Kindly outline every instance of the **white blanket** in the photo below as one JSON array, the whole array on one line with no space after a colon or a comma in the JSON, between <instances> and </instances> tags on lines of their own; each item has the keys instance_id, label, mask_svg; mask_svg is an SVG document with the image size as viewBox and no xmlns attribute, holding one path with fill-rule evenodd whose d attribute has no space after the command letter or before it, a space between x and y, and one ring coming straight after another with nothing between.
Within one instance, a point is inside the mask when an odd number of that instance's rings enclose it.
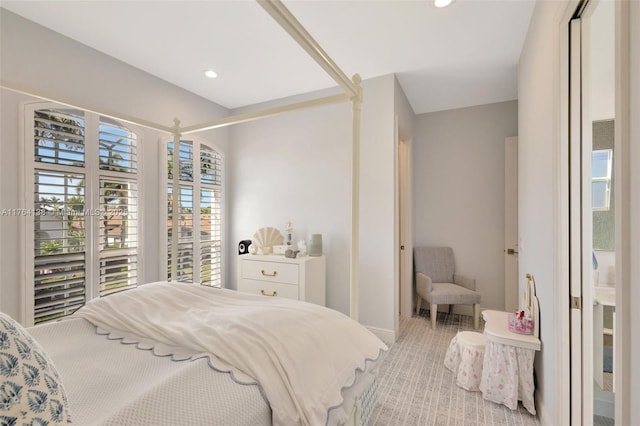
<instances>
[{"instance_id":1,"label":"white blanket","mask_svg":"<svg viewBox=\"0 0 640 426\"><path fill-rule=\"evenodd\" d=\"M58 322L51 322L33 327L28 330L36 341L44 348L58 370L66 390L73 424L83 426L185 426L226 425L267 426L272 424L272 412L266 398L256 382L248 385L235 383L230 374L216 371L210 366L210 359L205 355L178 360L174 357L153 355L150 350L142 350L135 344L125 344L120 340L110 340L104 335L96 334L96 327L85 319L77 318ZM345 402L360 385L361 379L345 396Z\"/></svg>"},{"instance_id":2,"label":"white blanket","mask_svg":"<svg viewBox=\"0 0 640 426\"><path fill-rule=\"evenodd\" d=\"M341 389L354 383L357 370L365 370L368 366L367 361L377 360L386 347L379 339L355 321L336 311L316 305L282 298L266 298L223 289L217 289L196 285L159 282L91 301L74 314L109 332L111 336L136 341L160 351L188 356L204 353L208 354L214 367L223 371L231 370L238 380L258 380L271 405L274 425L325 425L330 409L342 403Z\"/></svg>"}]
</instances>

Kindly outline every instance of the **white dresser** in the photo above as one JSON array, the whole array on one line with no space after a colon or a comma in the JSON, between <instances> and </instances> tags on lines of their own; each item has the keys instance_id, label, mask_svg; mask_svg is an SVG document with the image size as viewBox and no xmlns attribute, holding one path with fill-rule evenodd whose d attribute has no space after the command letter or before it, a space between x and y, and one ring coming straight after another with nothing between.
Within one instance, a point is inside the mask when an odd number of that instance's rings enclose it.
<instances>
[{"instance_id":1,"label":"white dresser","mask_svg":"<svg viewBox=\"0 0 640 426\"><path fill-rule=\"evenodd\" d=\"M283 297L305 301L325 306L326 273L325 268L326 261L324 255L315 257L307 256L300 258L287 258L282 255L254 255L248 254L238 256L237 290L262 295L266 297Z\"/></svg>"}]
</instances>

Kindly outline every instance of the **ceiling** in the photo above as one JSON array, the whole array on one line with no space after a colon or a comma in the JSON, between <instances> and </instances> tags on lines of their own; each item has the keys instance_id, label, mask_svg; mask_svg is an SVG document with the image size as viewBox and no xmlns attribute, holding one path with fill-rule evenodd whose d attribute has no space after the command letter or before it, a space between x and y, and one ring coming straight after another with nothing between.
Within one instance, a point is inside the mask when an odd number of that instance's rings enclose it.
<instances>
[{"instance_id":1,"label":"ceiling","mask_svg":"<svg viewBox=\"0 0 640 426\"><path fill-rule=\"evenodd\" d=\"M230 109L335 86L335 82L302 50L256 2L250 1L2 1L2 7ZM448 8L438 9L428 0L311 1L285 0L284 3L342 70L350 76L357 72L365 79L395 73L416 114L517 99L517 65L534 5L534 0L457 0ZM206 78L202 72L211 68L220 75L215 79Z\"/></svg>"}]
</instances>

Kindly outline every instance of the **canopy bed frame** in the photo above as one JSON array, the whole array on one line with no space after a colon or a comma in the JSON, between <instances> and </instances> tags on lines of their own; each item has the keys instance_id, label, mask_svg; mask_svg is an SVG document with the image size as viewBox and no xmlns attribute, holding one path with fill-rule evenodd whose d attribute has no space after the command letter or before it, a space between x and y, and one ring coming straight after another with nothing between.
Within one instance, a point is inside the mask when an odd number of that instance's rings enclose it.
<instances>
[{"instance_id":1,"label":"canopy bed frame","mask_svg":"<svg viewBox=\"0 0 640 426\"><path fill-rule=\"evenodd\" d=\"M375 406L377 373L386 345L358 322L359 154L362 92L360 75L349 79L279 0L257 0L258 4L343 88L343 93L229 117L182 128L177 117L171 127L46 94L3 79L0 87L173 135L174 147L186 135L246 122L301 109L351 101L353 118L350 292L350 318L337 311L320 306L282 298L266 298L256 295L194 284L162 282L151 283L106 297L91 299L71 316L26 329L5 314L0 314L0 415L36 421L48 413L56 424L65 423L76 414L79 423L157 424L162 422L180 424L295 424L360 425L367 424ZM173 233L173 251L178 248L178 233ZM171 257L175 269L178 256L175 250ZM173 185L174 193L179 193L177 178Z\"/></svg>"},{"instance_id":2,"label":"canopy bed frame","mask_svg":"<svg viewBox=\"0 0 640 426\"><path fill-rule=\"evenodd\" d=\"M356 74L350 79L313 38L280 0L257 0L258 4L312 57L343 90L343 93L232 116L197 125L181 127L179 118L174 119L174 125L170 127L147 120L97 108L68 99L50 96L45 93L2 79L0 85L5 88L74 108L78 108L173 135L174 144L178 144L182 136L260 119L297 110L350 101L352 105L352 186L350 268L350 317L358 321L358 311L359 276L358 272L359 246L359 183L360 121L362 97L361 77ZM173 241L172 247L177 250L177 241ZM173 263L177 258L176 253L172 254ZM173 238L177 240L178 236L175 232ZM174 186L179 185L175 180ZM174 220L178 220L177 214Z\"/></svg>"}]
</instances>

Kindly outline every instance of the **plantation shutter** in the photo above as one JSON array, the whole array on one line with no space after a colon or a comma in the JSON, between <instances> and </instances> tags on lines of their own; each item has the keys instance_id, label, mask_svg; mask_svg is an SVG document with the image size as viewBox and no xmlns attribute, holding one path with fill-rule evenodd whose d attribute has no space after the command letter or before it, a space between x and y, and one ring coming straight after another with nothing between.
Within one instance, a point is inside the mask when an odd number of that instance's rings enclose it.
<instances>
[{"instance_id":1,"label":"plantation shutter","mask_svg":"<svg viewBox=\"0 0 640 426\"><path fill-rule=\"evenodd\" d=\"M85 263L86 259L84 203L84 175L40 170L35 170L34 175L35 188L34 223L35 235L34 246L34 324L71 314L85 302Z\"/></svg>"},{"instance_id":2,"label":"plantation shutter","mask_svg":"<svg viewBox=\"0 0 640 426\"><path fill-rule=\"evenodd\" d=\"M180 185L180 190L178 218L179 230L178 258L177 259L177 274L174 279L181 282L193 282L194 275L193 272L193 266L194 262L193 257L194 247L193 224L193 188L189 186L184 186Z\"/></svg>"},{"instance_id":3,"label":"plantation shutter","mask_svg":"<svg viewBox=\"0 0 640 426\"><path fill-rule=\"evenodd\" d=\"M214 150L204 145L200 145L200 181L201 185L200 196L200 282L217 287L222 286L222 265L221 253L222 249L221 232L222 161L221 156Z\"/></svg>"},{"instance_id":4,"label":"plantation shutter","mask_svg":"<svg viewBox=\"0 0 640 426\"><path fill-rule=\"evenodd\" d=\"M193 203L193 186L188 183L193 182L193 144L188 141L181 141L174 157L174 147L172 142L167 145L168 165L168 234L168 266L167 275L169 280L184 282L193 282L194 276L193 266L194 268ZM174 195L174 181L177 177L179 181L178 192ZM178 165L178 171L177 176L174 175L174 163ZM177 248L174 250L174 243Z\"/></svg>"},{"instance_id":5,"label":"plantation shutter","mask_svg":"<svg viewBox=\"0 0 640 426\"><path fill-rule=\"evenodd\" d=\"M191 141L180 141L178 157L179 157L179 180L187 182L193 182L193 171L194 167L193 144Z\"/></svg>"},{"instance_id":6,"label":"plantation shutter","mask_svg":"<svg viewBox=\"0 0 640 426\"><path fill-rule=\"evenodd\" d=\"M34 224L34 285L34 324L68 315L84 304L86 296L86 275L85 271L86 253L84 208L85 204L85 175L77 172L85 163L85 128L84 113L75 110L43 109L34 112L33 120L34 168Z\"/></svg>"},{"instance_id":7,"label":"plantation shutter","mask_svg":"<svg viewBox=\"0 0 640 426\"><path fill-rule=\"evenodd\" d=\"M222 160L220 154L205 145L200 145L200 165L201 173L200 180L203 185L213 185L220 190L222 183Z\"/></svg>"},{"instance_id":8,"label":"plantation shutter","mask_svg":"<svg viewBox=\"0 0 640 426\"><path fill-rule=\"evenodd\" d=\"M220 287L222 283L221 246L221 205L222 183L222 160L218 153L207 146L190 141L181 141L174 156L174 144L170 141L167 146L167 220L168 224L167 276L169 280L188 282L197 282ZM174 164L178 165L178 173L174 174ZM179 179L179 185L175 185L174 179ZM174 193L176 186L179 193ZM177 250L172 246L177 243Z\"/></svg>"},{"instance_id":9,"label":"plantation shutter","mask_svg":"<svg viewBox=\"0 0 640 426\"><path fill-rule=\"evenodd\" d=\"M137 173L137 136L128 129L109 119L101 117L99 124L99 167L101 171L99 181L99 262L99 295L103 296L134 287L138 284L137 276L138 218L137 209L138 201L137 180L130 175Z\"/></svg>"},{"instance_id":10,"label":"plantation shutter","mask_svg":"<svg viewBox=\"0 0 640 426\"><path fill-rule=\"evenodd\" d=\"M137 164L137 139L135 134L112 119L77 110L54 107L39 109L31 109L33 120L33 180L34 186L33 223L33 264L34 324L71 314L91 297L102 296L136 286L138 282L138 264L137 251L139 247Z\"/></svg>"},{"instance_id":11,"label":"plantation shutter","mask_svg":"<svg viewBox=\"0 0 640 426\"><path fill-rule=\"evenodd\" d=\"M188 186L180 186L178 197L173 197L173 187L168 187L168 275L168 279L181 282L193 282L193 248L194 244L193 237L193 188ZM177 214L178 232L178 239L176 263L176 271L172 271L173 241L173 234L174 214ZM179 207L174 211L175 202Z\"/></svg>"},{"instance_id":12,"label":"plantation shutter","mask_svg":"<svg viewBox=\"0 0 640 426\"><path fill-rule=\"evenodd\" d=\"M99 159L100 169L133 174L137 173L137 143L135 134L130 131L126 128L121 126L116 123L105 118L102 118L99 125Z\"/></svg>"},{"instance_id":13,"label":"plantation shutter","mask_svg":"<svg viewBox=\"0 0 640 426\"><path fill-rule=\"evenodd\" d=\"M99 250L100 264L99 268L100 284L100 295L103 296L111 293L128 289L137 286L137 248L138 244L137 207L138 196L136 183L132 180L122 180L114 178L100 177L100 201Z\"/></svg>"},{"instance_id":14,"label":"plantation shutter","mask_svg":"<svg viewBox=\"0 0 640 426\"><path fill-rule=\"evenodd\" d=\"M75 166L84 167L85 159L85 138L84 118L81 112L71 110L67 111L51 109L34 111L34 130L35 162L69 166Z\"/></svg>"}]
</instances>

